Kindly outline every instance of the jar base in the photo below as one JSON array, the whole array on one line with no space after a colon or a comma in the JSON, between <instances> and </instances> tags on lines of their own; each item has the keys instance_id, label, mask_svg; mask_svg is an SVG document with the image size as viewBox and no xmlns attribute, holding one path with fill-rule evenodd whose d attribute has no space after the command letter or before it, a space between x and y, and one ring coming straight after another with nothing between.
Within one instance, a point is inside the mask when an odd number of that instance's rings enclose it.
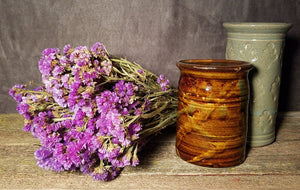
<instances>
[{"instance_id":1,"label":"jar base","mask_svg":"<svg viewBox=\"0 0 300 190\"><path fill-rule=\"evenodd\" d=\"M192 164L204 167L213 168L225 168L237 166L242 164L245 160L245 155L241 156L243 157L231 158L223 158L225 159L219 158L209 158L198 160L194 161L196 160L191 159L184 155L176 148L176 152L179 157L183 160L191 164ZM226 160L228 161L223 161Z\"/></svg>"}]
</instances>

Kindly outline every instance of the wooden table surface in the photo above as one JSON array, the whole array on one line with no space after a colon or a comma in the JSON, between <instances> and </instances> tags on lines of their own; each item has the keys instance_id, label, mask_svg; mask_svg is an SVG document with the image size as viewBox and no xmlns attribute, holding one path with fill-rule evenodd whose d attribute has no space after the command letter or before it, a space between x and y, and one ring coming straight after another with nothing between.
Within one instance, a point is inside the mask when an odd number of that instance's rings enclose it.
<instances>
[{"instance_id":1,"label":"wooden table surface","mask_svg":"<svg viewBox=\"0 0 300 190\"><path fill-rule=\"evenodd\" d=\"M22 116L15 114L0 114L0 189L253 189L300 189L300 112L288 112L279 114L277 139L274 143L268 146L256 148L248 148L246 162L238 166L229 168L208 168L190 164L180 159L175 152L175 128L173 127L167 129L150 141L140 154L140 165L136 167L128 167L124 169L119 177L112 181L108 182L93 181L92 177L73 172L56 172L44 170L36 166L36 162L33 154L39 145L39 141L33 138L31 134L22 130L23 124Z\"/></svg>"}]
</instances>

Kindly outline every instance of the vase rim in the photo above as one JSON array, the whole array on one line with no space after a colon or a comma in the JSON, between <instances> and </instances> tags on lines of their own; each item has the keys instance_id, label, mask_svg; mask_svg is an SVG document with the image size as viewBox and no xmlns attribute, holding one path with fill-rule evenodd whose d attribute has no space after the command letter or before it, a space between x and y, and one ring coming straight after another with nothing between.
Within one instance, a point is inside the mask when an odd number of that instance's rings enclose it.
<instances>
[{"instance_id":1,"label":"vase rim","mask_svg":"<svg viewBox=\"0 0 300 190\"><path fill-rule=\"evenodd\" d=\"M274 25L275 26L280 26L278 25L287 26L292 25L291 23L281 22L225 22L222 24L231 25L240 25L244 26L242 25L249 26L266 26L266 25L270 26Z\"/></svg>"},{"instance_id":2,"label":"vase rim","mask_svg":"<svg viewBox=\"0 0 300 190\"><path fill-rule=\"evenodd\" d=\"M255 30L268 33L268 32L273 31L277 31L281 32L285 31L286 32L292 27L292 23L276 22L224 22L223 25L228 31L228 29L237 30L245 30L243 29L251 30Z\"/></svg>"},{"instance_id":3,"label":"vase rim","mask_svg":"<svg viewBox=\"0 0 300 190\"><path fill-rule=\"evenodd\" d=\"M232 72L247 71L252 69L254 67L251 63L243 61L233 60L212 59L211 59L185 59L187 60L182 60L177 63L177 67L181 70L190 70L197 71L201 70L203 71L228 72Z\"/></svg>"}]
</instances>

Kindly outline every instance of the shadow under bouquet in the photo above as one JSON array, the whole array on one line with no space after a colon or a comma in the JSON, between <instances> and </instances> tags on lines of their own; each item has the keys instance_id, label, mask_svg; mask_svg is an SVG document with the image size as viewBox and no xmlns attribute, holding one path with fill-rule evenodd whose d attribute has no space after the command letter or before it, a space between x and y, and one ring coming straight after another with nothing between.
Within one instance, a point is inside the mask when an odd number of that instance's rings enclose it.
<instances>
[{"instance_id":1,"label":"shadow under bouquet","mask_svg":"<svg viewBox=\"0 0 300 190\"><path fill-rule=\"evenodd\" d=\"M25 126L22 130L30 132L41 141L41 147L34 153L39 167L56 171L80 171L85 174L89 174L96 180L106 181L114 179L126 165L137 166L139 162L137 154L141 148L150 137L156 134L166 127L175 123L177 114L177 89L170 87L169 82L163 75L158 76L135 63L109 54L101 42L97 42L90 49L84 45L73 48L69 45L64 46L62 53L58 48L48 48L43 51L39 64L43 85L34 88L30 85L16 85L10 89L9 94L17 101L17 111L25 117Z\"/></svg>"}]
</instances>

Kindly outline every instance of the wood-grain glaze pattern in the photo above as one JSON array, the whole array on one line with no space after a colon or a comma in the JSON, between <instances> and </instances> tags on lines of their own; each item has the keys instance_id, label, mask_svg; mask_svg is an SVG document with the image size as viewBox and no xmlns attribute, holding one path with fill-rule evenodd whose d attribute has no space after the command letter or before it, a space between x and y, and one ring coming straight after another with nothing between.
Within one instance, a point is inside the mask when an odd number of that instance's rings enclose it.
<instances>
[{"instance_id":1,"label":"wood-grain glaze pattern","mask_svg":"<svg viewBox=\"0 0 300 190\"><path fill-rule=\"evenodd\" d=\"M177 64L181 72L178 88L179 89L178 96L179 100L178 107L177 131L176 144L177 153L182 159L194 164L211 167L227 167L237 165L243 162L245 158L245 153L247 126L249 91L248 73L252 67L249 63L217 60L189 60L182 61Z\"/></svg>"}]
</instances>

